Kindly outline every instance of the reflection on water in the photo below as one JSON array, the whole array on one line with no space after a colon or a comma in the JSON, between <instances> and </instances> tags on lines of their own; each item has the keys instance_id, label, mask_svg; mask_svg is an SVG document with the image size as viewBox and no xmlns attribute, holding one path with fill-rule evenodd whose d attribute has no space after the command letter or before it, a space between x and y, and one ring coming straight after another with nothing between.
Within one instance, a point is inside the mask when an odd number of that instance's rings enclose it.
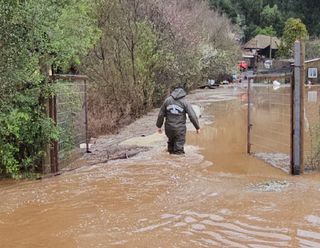
<instances>
[{"instance_id":1,"label":"reflection on water","mask_svg":"<svg viewBox=\"0 0 320 248\"><path fill-rule=\"evenodd\" d=\"M1 185L0 222L0 247L136 247L320 247L320 201L318 196L320 188L319 176L307 176L294 178L258 160L246 155L246 109L240 102L235 101L217 102L207 109L214 117L214 123L204 128L200 135L189 133L185 157L166 155L164 144L128 160L81 168L74 172L43 181ZM274 180L287 181L289 185L279 192L263 192L252 190L253 186ZM218 90L215 94L232 94L232 90Z\"/></svg>"}]
</instances>

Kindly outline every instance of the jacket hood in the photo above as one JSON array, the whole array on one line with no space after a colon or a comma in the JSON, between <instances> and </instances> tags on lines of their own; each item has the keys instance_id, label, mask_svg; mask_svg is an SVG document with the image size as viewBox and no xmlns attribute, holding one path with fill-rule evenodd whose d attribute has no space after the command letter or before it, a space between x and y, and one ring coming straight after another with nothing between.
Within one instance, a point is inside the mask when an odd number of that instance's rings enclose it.
<instances>
[{"instance_id":1,"label":"jacket hood","mask_svg":"<svg viewBox=\"0 0 320 248\"><path fill-rule=\"evenodd\" d=\"M171 95L175 100L180 99L186 96L186 91L182 88L178 88L174 90L171 94Z\"/></svg>"}]
</instances>

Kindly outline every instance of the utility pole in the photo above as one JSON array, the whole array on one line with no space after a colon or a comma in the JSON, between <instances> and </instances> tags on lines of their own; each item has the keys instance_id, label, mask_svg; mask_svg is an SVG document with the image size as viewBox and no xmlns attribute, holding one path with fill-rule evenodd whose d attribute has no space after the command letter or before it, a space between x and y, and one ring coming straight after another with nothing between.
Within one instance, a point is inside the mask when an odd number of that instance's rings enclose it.
<instances>
[{"instance_id":1,"label":"utility pole","mask_svg":"<svg viewBox=\"0 0 320 248\"><path fill-rule=\"evenodd\" d=\"M291 165L291 173L294 175L298 175L303 172L304 162L304 149L303 145L304 137L304 91L305 71L304 67L305 59L305 47L304 43L300 41L296 41L294 45L294 81L292 87L293 106L292 107L292 132Z\"/></svg>"}]
</instances>

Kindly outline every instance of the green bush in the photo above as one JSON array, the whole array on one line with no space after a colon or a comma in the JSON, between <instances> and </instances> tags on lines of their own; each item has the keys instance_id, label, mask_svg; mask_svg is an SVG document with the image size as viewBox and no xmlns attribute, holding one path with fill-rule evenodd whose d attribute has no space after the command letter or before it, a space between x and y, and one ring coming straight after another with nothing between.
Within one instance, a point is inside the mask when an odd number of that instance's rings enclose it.
<instances>
[{"instance_id":1,"label":"green bush","mask_svg":"<svg viewBox=\"0 0 320 248\"><path fill-rule=\"evenodd\" d=\"M48 118L43 108L42 104L37 101L34 97L34 93L28 92L24 92L17 95L5 107L0 107L0 172L12 177L17 178L22 173L32 173L36 172L36 168L40 165L45 153L46 145L52 140L58 140L58 132L52 120Z\"/></svg>"},{"instance_id":2,"label":"green bush","mask_svg":"<svg viewBox=\"0 0 320 248\"><path fill-rule=\"evenodd\" d=\"M87 53L88 49L92 48L99 37L99 30L92 12L92 0L74 0L56 1L39 0L35 1L0 1L0 114L0 172L18 179L23 173L34 173L43 160L47 147L51 141L58 139L58 131L53 122L47 116L46 103L48 98L53 92L48 76L48 68L66 68L71 64L79 63L80 57Z\"/></svg>"}]
</instances>

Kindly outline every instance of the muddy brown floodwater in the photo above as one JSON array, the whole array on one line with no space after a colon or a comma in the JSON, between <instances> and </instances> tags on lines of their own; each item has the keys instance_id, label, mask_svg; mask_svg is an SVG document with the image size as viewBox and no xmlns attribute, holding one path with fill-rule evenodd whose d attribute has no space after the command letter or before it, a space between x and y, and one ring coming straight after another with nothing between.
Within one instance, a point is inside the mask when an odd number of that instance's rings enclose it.
<instances>
[{"instance_id":1,"label":"muddy brown floodwater","mask_svg":"<svg viewBox=\"0 0 320 248\"><path fill-rule=\"evenodd\" d=\"M246 155L246 109L237 98L242 89L226 88L209 91L197 91L190 99L199 104L205 106L204 126L200 135L189 131L185 157L166 155L164 136L158 139L153 135L152 149L126 160L120 160L92 166L85 166L61 176L40 181L24 182L0 182L0 247L67 247L130 247L251 247L255 248L272 247L320 247L320 183L318 175L305 175L298 177L291 177L281 170L274 168L255 158Z\"/></svg>"}]
</instances>

